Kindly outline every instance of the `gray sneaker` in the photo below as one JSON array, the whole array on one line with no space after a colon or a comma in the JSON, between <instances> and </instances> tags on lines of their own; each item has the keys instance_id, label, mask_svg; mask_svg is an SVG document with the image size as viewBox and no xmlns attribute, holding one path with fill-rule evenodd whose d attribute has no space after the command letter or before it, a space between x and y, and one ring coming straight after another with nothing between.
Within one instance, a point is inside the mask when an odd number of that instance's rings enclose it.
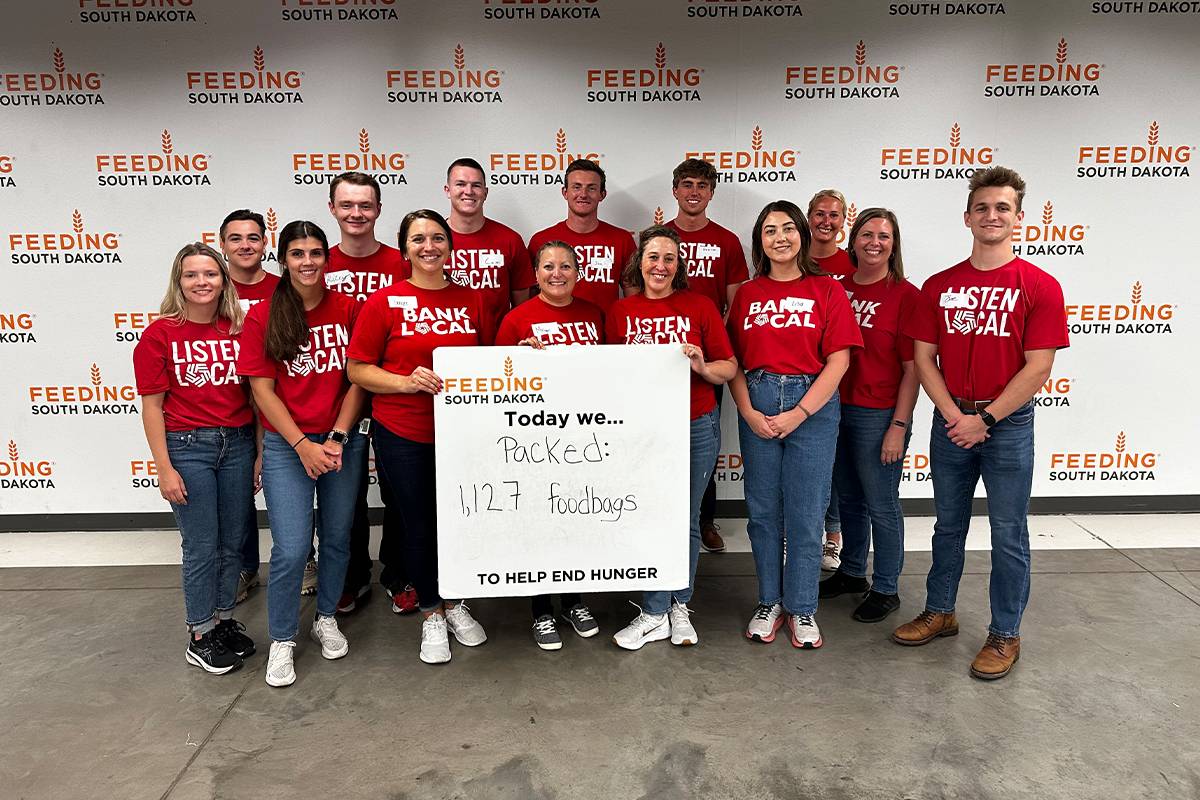
<instances>
[{"instance_id":1,"label":"gray sneaker","mask_svg":"<svg viewBox=\"0 0 1200 800\"><path fill-rule=\"evenodd\" d=\"M568 621L578 635L584 638L588 638L598 634L599 626L588 608L582 603L569 609L563 609L563 618Z\"/></svg>"},{"instance_id":2,"label":"gray sneaker","mask_svg":"<svg viewBox=\"0 0 1200 800\"><path fill-rule=\"evenodd\" d=\"M318 564L315 559L307 562L304 572L301 591L301 595L312 595L317 592L318 576Z\"/></svg>"},{"instance_id":3,"label":"gray sneaker","mask_svg":"<svg viewBox=\"0 0 1200 800\"><path fill-rule=\"evenodd\" d=\"M240 603L247 599L249 590L254 587L258 586L260 582L258 569L253 571L241 571L239 574L239 581L235 603Z\"/></svg>"},{"instance_id":4,"label":"gray sneaker","mask_svg":"<svg viewBox=\"0 0 1200 800\"><path fill-rule=\"evenodd\" d=\"M553 616L548 614L536 618L533 627L533 633L536 644L542 649L550 651L562 649L562 640L556 628Z\"/></svg>"}]
</instances>

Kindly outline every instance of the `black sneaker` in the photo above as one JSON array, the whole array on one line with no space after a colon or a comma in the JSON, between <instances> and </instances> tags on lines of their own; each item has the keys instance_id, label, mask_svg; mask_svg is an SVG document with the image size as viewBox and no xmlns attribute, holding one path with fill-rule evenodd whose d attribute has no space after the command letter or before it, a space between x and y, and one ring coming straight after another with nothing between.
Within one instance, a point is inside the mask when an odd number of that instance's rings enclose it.
<instances>
[{"instance_id":1,"label":"black sneaker","mask_svg":"<svg viewBox=\"0 0 1200 800\"><path fill-rule=\"evenodd\" d=\"M254 641L241 632L247 630L243 624L232 619L220 621L213 632L214 636L231 652L243 658L253 655L256 651Z\"/></svg>"},{"instance_id":2,"label":"black sneaker","mask_svg":"<svg viewBox=\"0 0 1200 800\"><path fill-rule=\"evenodd\" d=\"M853 618L858 621L868 623L880 622L900 607L900 600L898 594L887 595L872 590L867 593L863 601L853 613Z\"/></svg>"},{"instance_id":3,"label":"black sneaker","mask_svg":"<svg viewBox=\"0 0 1200 800\"><path fill-rule=\"evenodd\" d=\"M223 674L240 668L243 663L240 657L226 648L224 644L211 632L205 634L197 641L189 635L189 645L185 653L186 660L190 663L203 669L210 674Z\"/></svg>"},{"instance_id":4,"label":"black sneaker","mask_svg":"<svg viewBox=\"0 0 1200 800\"><path fill-rule=\"evenodd\" d=\"M849 576L839 568L832 576L819 582L818 595L821 599L836 597L843 594L852 593L862 594L870 590L870 583L866 578Z\"/></svg>"}]
</instances>

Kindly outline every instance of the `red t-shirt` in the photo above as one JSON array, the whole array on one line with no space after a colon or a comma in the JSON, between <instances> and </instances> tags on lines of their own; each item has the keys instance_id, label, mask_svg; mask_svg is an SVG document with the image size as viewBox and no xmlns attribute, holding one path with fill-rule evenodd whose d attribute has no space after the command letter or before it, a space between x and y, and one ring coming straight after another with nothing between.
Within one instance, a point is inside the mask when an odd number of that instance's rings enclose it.
<instances>
[{"instance_id":1,"label":"red t-shirt","mask_svg":"<svg viewBox=\"0 0 1200 800\"><path fill-rule=\"evenodd\" d=\"M820 373L829 354L843 349L862 347L862 338L844 291L836 281L826 276L811 276L784 282L763 276L744 283L737 292L728 319L728 328L735 351L745 371L762 368L771 373L793 375Z\"/></svg>"},{"instance_id":2,"label":"red t-shirt","mask_svg":"<svg viewBox=\"0 0 1200 800\"><path fill-rule=\"evenodd\" d=\"M344 255L337 244L331 248L325 278L326 287L355 298L360 301L364 301L379 289L388 287L405 280L411 275L411 266L397 249L381 243L379 249L370 256L360 258Z\"/></svg>"},{"instance_id":3,"label":"red t-shirt","mask_svg":"<svg viewBox=\"0 0 1200 800\"><path fill-rule=\"evenodd\" d=\"M433 349L440 347L492 345L495 334L495 327L481 292L452 283L440 290L421 289L405 280L372 296L365 305L349 349L350 359L380 367L390 373L408 376L419 366L433 369ZM372 413L375 420L397 435L416 442L433 443L434 436L433 396L425 392L374 395Z\"/></svg>"},{"instance_id":4,"label":"red t-shirt","mask_svg":"<svg viewBox=\"0 0 1200 800\"><path fill-rule=\"evenodd\" d=\"M264 377L276 380L275 393L284 404L297 427L305 434L331 431L350 385L345 372L347 347L362 305L358 300L327 290L320 303L306 314L311 336L292 361L282 362L270 358L264 351L264 340L270 304L269 299L253 306L246 316L238 365L239 374L249 377ZM266 417L260 414L264 429L277 432Z\"/></svg>"},{"instance_id":5,"label":"red t-shirt","mask_svg":"<svg viewBox=\"0 0 1200 800\"><path fill-rule=\"evenodd\" d=\"M831 275L836 281L855 273L857 269L852 263L846 250L838 249L833 255L823 258L814 258L820 268Z\"/></svg>"},{"instance_id":6,"label":"red t-shirt","mask_svg":"<svg viewBox=\"0 0 1200 800\"><path fill-rule=\"evenodd\" d=\"M975 401L995 399L1025 364L1025 351L1069 347L1069 340L1063 293L1060 284L1046 272L1018 257L993 271L977 271L968 259L925 280L907 332L913 339L938 345L938 361L950 393L957 398Z\"/></svg>"},{"instance_id":7,"label":"red t-shirt","mask_svg":"<svg viewBox=\"0 0 1200 800\"><path fill-rule=\"evenodd\" d=\"M895 407L903 374L902 362L913 360L913 341L904 332L913 313L919 290L906 280L895 283L887 277L868 285L854 283L853 276L847 276L839 282L845 290L852 310L858 322L863 341L863 349L852 351L849 367L840 384L840 400L845 404L879 409Z\"/></svg>"},{"instance_id":8,"label":"red t-shirt","mask_svg":"<svg viewBox=\"0 0 1200 800\"><path fill-rule=\"evenodd\" d=\"M138 395L165 393L163 411L167 431L177 431L208 427L239 427L254 421L245 388L236 368L239 352L238 337L229 334L230 321L220 317L215 328L212 324L157 318L146 328L132 354Z\"/></svg>"},{"instance_id":9,"label":"red t-shirt","mask_svg":"<svg viewBox=\"0 0 1200 800\"><path fill-rule=\"evenodd\" d=\"M620 297L622 272L637 248L630 233L600 220L596 230L586 234L575 233L563 222L534 234L529 241L528 252L531 264L535 262L538 249L547 241L560 240L572 246L579 262L580 276L573 296L590 301L606 313L611 305Z\"/></svg>"},{"instance_id":10,"label":"red t-shirt","mask_svg":"<svg viewBox=\"0 0 1200 800\"><path fill-rule=\"evenodd\" d=\"M255 284L243 284L233 279L233 283L237 291L242 311L247 312L254 305L269 298L280 280L279 276L264 271L264 278Z\"/></svg>"},{"instance_id":11,"label":"red t-shirt","mask_svg":"<svg viewBox=\"0 0 1200 800\"><path fill-rule=\"evenodd\" d=\"M641 293L617 300L606 315L605 338L610 344L695 344L702 348L707 362L733 358L734 353L716 307L707 299L693 292L674 292L665 298L651 299ZM691 374L690 418L695 419L716 407L712 385L693 370Z\"/></svg>"},{"instance_id":12,"label":"red t-shirt","mask_svg":"<svg viewBox=\"0 0 1200 800\"><path fill-rule=\"evenodd\" d=\"M445 265L447 276L457 284L479 290L483 295L494 320L500 320L511 308L510 291L527 288L536 284L528 253L520 236L510 228L489 218L478 232L468 234L455 232L453 236L454 247Z\"/></svg>"},{"instance_id":13,"label":"red t-shirt","mask_svg":"<svg viewBox=\"0 0 1200 800\"><path fill-rule=\"evenodd\" d=\"M558 307L545 302L540 294L510 311L500 324L495 341L496 346L512 346L527 338L535 337L547 346L576 344L595 345L603 343L604 315L596 305L575 297L570 304L564 307Z\"/></svg>"},{"instance_id":14,"label":"red t-shirt","mask_svg":"<svg viewBox=\"0 0 1200 800\"><path fill-rule=\"evenodd\" d=\"M737 236L727 229L711 221L702 229L692 232L682 231L673 220L666 225L677 231L682 241L681 254L688 265L688 273L691 290L711 298L722 315L727 310L728 302L727 288L731 285L736 285L749 280L747 264L742 246Z\"/></svg>"}]
</instances>

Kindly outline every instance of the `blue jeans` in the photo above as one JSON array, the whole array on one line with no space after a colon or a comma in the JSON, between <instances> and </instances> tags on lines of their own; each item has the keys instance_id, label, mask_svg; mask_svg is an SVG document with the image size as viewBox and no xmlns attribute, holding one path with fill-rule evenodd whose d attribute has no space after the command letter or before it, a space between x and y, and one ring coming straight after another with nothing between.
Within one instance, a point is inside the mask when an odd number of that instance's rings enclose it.
<instances>
[{"instance_id":1,"label":"blue jeans","mask_svg":"<svg viewBox=\"0 0 1200 800\"><path fill-rule=\"evenodd\" d=\"M744 491L749 513L747 529L751 543L759 585L759 602L767 606L782 602L789 614L813 614L817 607L822 552L823 522L828 504L841 407L837 390L821 409L808 409L812 414L784 439L761 439L739 415L739 431L744 470ZM779 375L755 369L745 375L752 408L770 417L796 407L818 375ZM785 531L789 546L787 564L782 563Z\"/></svg>"},{"instance_id":2,"label":"blue jeans","mask_svg":"<svg viewBox=\"0 0 1200 800\"><path fill-rule=\"evenodd\" d=\"M299 633L299 606L304 571L312 543L314 512L313 508L314 492L317 500L316 517L321 559L317 587L317 612L325 617L334 615L342 592L349 556L349 537L359 485L366 468L367 439L354 427L343 450L341 471L325 473L315 480L307 475L299 456L280 434L269 431L264 432L262 480L273 540L268 588L268 616L270 637L276 641L292 641ZM305 434L311 442L322 443L328 434Z\"/></svg>"},{"instance_id":3,"label":"blue jeans","mask_svg":"<svg viewBox=\"0 0 1200 800\"><path fill-rule=\"evenodd\" d=\"M826 532L832 534L840 534L843 528L840 513L839 495L835 481L830 488L829 499L825 513L824 520L824 527Z\"/></svg>"},{"instance_id":4,"label":"blue jeans","mask_svg":"<svg viewBox=\"0 0 1200 800\"><path fill-rule=\"evenodd\" d=\"M242 545L247 535L247 508L254 509L253 467L256 453L253 425L238 428L220 427L166 432L166 443L170 464L180 475L187 491L187 505L171 505L182 538L182 575L188 628L195 633L204 634L215 628L217 619L232 619L236 598Z\"/></svg>"},{"instance_id":5,"label":"blue jeans","mask_svg":"<svg viewBox=\"0 0 1200 800\"><path fill-rule=\"evenodd\" d=\"M936 514L932 546L933 563L927 578L926 610L938 613L953 613L964 560L965 543L971 516L974 490L981 475L985 486L991 533L991 568L990 585L991 617L990 632L1006 638L1018 636L1021 618L1028 601L1031 569L1027 516L1032 484L1034 448L1034 407L1032 400L989 429L990 437L968 450L957 446L947 437L945 419L935 409L931 434L930 459Z\"/></svg>"},{"instance_id":6,"label":"blue jeans","mask_svg":"<svg viewBox=\"0 0 1200 800\"><path fill-rule=\"evenodd\" d=\"M247 572L257 572L261 565L258 531L258 523L257 510L252 503L248 511L247 523L249 530L241 551L241 570Z\"/></svg>"},{"instance_id":7,"label":"blue jeans","mask_svg":"<svg viewBox=\"0 0 1200 800\"><path fill-rule=\"evenodd\" d=\"M891 595L898 594L897 582L902 569L904 557L904 521L899 499L899 484L911 431L907 431L901 458L889 465L881 464L881 452L884 438L893 426L894 408L880 409L843 404L834 470L834 482L839 500L843 539L841 570L851 577L865 578L867 557L873 540L875 552L871 585L876 592Z\"/></svg>"},{"instance_id":8,"label":"blue jeans","mask_svg":"<svg viewBox=\"0 0 1200 800\"><path fill-rule=\"evenodd\" d=\"M719 407L691 421L690 426L690 495L689 582L686 588L673 591L647 591L642 593L642 608L645 613L655 615L665 614L670 608L672 597L680 604L686 604L692 598L700 544L699 514L702 500L719 453L721 437Z\"/></svg>"}]
</instances>

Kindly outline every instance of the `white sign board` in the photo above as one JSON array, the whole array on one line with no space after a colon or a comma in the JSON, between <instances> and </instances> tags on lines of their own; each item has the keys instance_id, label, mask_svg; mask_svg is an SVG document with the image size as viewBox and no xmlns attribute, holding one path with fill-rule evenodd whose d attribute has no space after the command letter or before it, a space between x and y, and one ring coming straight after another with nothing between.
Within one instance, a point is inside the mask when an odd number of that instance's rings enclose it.
<instances>
[{"instance_id":1,"label":"white sign board","mask_svg":"<svg viewBox=\"0 0 1200 800\"><path fill-rule=\"evenodd\" d=\"M538 351L528 347L440 348L434 352L434 370L446 384L435 400L439 581L440 593L448 597L519 596L572 591L672 590L688 585L689 489L689 364L678 346L561 346Z\"/></svg>"}]
</instances>

